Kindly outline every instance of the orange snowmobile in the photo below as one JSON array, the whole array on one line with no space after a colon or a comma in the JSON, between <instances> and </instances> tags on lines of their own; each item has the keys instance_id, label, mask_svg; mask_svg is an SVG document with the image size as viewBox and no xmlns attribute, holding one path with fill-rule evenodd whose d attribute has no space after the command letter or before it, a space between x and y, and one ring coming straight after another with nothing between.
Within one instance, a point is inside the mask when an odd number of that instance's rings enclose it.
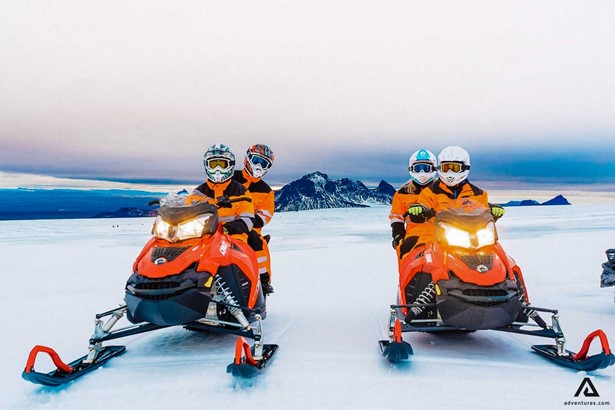
<instances>
[{"instance_id":1,"label":"orange snowmobile","mask_svg":"<svg viewBox=\"0 0 615 410\"><path fill-rule=\"evenodd\" d=\"M559 323L558 311L531 305L521 270L512 258L507 255L499 243L494 219L488 208L471 199L461 198L445 211L424 210L424 221L435 217L435 241L414 250L400 262L398 304L390 306L389 340L380 340L381 353L391 362L396 363L409 359L413 353L412 346L401 338L403 332L427 332L493 330L550 338L555 339L555 345L533 345L531 349L540 355L562 366L589 371L607 367L615 363L615 358L611 352L606 335L601 329L589 334L578 354L564 349L565 339ZM599 338L602 345L602 353L587 357L589 346L594 338ZM551 313L551 325L547 324L540 316L538 312Z\"/></svg>"},{"instance_id":2,"label":"orange snowmobile","mask_svg":"<svg viewBox=\"0 0 615 410\"><path fill-rule=\"evenodd\" d=\"M266 299L262 293L255 254L247 244L223 232L223 225L219 222L217 209L236 201L251 200L243 197L230 200L224 197L218 199L216 206L204 201L186 204L184 195L170 195L160 200L160 207L152 231L153 236L146 244L134 263L133 272L125 286L125 304L115 309L96 315L94 332L89 341L88 354L68 364L64 363L53 349L43 346L34 346L21 377L36 384L56 386L78 378L125 351L125 346L103 346L103 342L172 326L182 326L188 330L221 332L238 335L234 362L228 365L227 372L237 376L249 377L261 373L276 351L277 345L263 343L262 321L266 316ZM38 352L49 353L57 369L48 373L39 373L33 369ZM124 315L135 325L111 330ZM254 339L252 347L245 339Z\"/></svg>"}]
</instances>

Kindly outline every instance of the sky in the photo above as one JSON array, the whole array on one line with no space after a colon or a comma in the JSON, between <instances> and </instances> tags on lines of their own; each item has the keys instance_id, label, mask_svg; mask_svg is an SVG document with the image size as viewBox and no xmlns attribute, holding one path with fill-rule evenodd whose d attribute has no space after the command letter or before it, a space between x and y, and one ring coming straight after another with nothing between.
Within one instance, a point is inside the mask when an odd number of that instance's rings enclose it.
<instances>
[{"instance_id":1,"label":"sky","mask_svg":"<svg viewBox=\"0 0 615 410\"><path fill-rule=\"evenodd\" d=\"M332 176L398 182L407 179L407 159L413 151L424 147L437 153L447 145L461 145L472 154L471 180L578 183L615 183L615 23L615 4L611 1L554 1L528 2L495 0L475 1L194 1L168 2L148 0L91 2L10 0L0 5L0 172L130 182L197 182L203 179L202 155L209 144L225 143L234 150L240 162L247 147L257 142L271 145L277 159L267 178L274 184L286 183L316 169Z\"/></svg>"}]
</instances>

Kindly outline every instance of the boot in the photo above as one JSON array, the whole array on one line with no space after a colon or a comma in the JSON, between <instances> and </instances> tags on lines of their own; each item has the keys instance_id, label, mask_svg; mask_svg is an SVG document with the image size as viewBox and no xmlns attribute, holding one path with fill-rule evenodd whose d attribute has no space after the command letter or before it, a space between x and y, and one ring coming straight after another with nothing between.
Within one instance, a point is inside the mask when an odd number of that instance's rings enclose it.
<instances>
[{"instance_id":1,"label":"boot","mask_svg":"<svg viewBox=\"0 0 615 410\"><path fill-rule=\"evenodd\" d=\"M262 273L264 274L260 274L260 279L262 287L263 293L266 296L270 294L274 293L274 290L270 283L269 279L269 275L266 273Z\"/></svg>"}]
</instances>

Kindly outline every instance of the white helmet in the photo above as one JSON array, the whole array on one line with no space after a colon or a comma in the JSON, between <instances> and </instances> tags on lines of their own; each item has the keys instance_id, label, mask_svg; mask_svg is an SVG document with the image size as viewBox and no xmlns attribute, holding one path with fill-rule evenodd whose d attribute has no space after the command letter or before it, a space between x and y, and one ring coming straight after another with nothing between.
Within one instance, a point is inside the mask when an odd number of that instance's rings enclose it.
<instances>
[{"instance_id":1,"label":"white helmet","mask_svg":"<svg viewBox=\"0 0 615 410\"><path fill-rule=\"evenodd\" d=\"M444 182L448 186L455 186L466 180L468 176L470 168L470 157L468 152L464 149L458 146L448 146L442 150L438 156L438 171L440 180Z\"/></svg>"},{"instance_id":2,"label":"white helmet","mask_svg":"<svg viewBox=\"0 0 615 410\"><path fill-rule=\"evenodd\" d=\"M436 175L437 162L436 157L433 153L425 149L420 149L412 154L409 159L409 173L413 181L420 185L426 185L435 179Z\"/></svg>"},{"instance_id":3,"label":"white helmet","mask_svg":"<svg viewBox=\"0 0 615 410\"><path fill-rule=\"evenodd\" d=\"M235 157L230 148L222 144L217 144L209 147L204 154L204 160L203 160L207 178L214 183L221 183L230 179L233 175L235 164Z\"/></svg>"}]
</instances>

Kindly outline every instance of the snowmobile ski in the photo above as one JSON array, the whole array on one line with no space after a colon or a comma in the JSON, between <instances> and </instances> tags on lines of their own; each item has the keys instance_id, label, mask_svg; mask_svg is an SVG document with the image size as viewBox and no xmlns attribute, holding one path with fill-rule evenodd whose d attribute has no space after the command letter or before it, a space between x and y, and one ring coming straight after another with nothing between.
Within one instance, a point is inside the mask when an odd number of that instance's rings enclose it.
<instances>
[{"instance_id":1,"label":"snowmobile ski","mask_svg":"<svg viewBox=\"0 0 615 410\"><path fill-rule=\"evenodd\" d=\"M580 351L576 353L564 349L560 354L557 346L551 345L535 345L531 346L534 352L545 358L554 362L559 365L577 370L586 371L592 371L605 368L615 364L615 357L611 351L607 338L602 330L596 330L589 335L585 340ZM599 338L602 345L602 353L596 354L588 357L587 353L592 342L595 338Z\"/></svg>"},{"instance_id":2,"label":"snowmobile ski","mask_svg":"<svg viewBox=\"0 0 615 410\"><path fill-rule=\"evenodd\" d=\"M409 360L410 356L413 355L413 350L410 344L404 341L403 341L401 333L401 324L399 320L395 318L395 323L393 327L393 333L391 336L391 340L380 340L379 343L381 354L390 362L394 364L400 363L403 361Z\"/></svg>"},{"instance_id":3,"label":"snowmobile ski","mask_svg":"<svg viewBox=\"0 0 615 410\"><path fill-rule=\"evenodd\" d=\"M235 349L235 361L227 366L227 372L236 377L247 378L251 378L263 373L265 368L276 352L279 346L275 344L263 344L255 343L255 347L250 347L250 344L242 337L238 337ZM260 360L255 352L261 350Z\"/></svg>"},{"instance_id":4,"label":"snowmobile ski","mask_svg":"<svg viewBox=\"0 0 615 410\"><path fill-rule=\"evenodd\" d=\"M67 364L62 361L57 353L51 348L45 346L37 345L31 351L25 369L22 374L22 378L33 383L48 386L59 386L76 379L100 367L114 357L122 354L126 350L125 346L106 346L99 351L94 362L90 363L86 363L87 355ZM42 373L34 371L34 365L37 355L42 352L49 355L57 369L47 373Z\"/></svg>"}]
</instances>

